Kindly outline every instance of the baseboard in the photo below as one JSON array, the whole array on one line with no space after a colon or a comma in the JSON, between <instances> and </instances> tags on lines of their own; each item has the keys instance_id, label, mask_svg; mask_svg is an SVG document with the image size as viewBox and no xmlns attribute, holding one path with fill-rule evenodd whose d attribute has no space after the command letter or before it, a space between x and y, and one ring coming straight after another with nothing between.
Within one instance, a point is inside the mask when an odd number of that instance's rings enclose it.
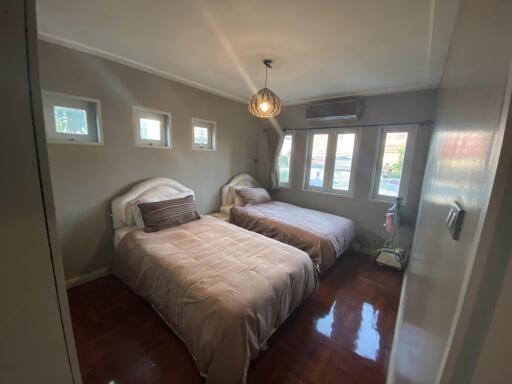
<instances>
[{"instance_id":1,"label":"baseboard","mask_svg":"<svg viewBox=\"0 0 512 384\"><path fill-rule=\"evenodd\" d=\"M105 276L109 274L108 269L109 268L105 267L91 272L86 274L71 278L66 280L66 285L67 289L69 289L77 286L94 280Z\"/></svg>"}]
</instances>

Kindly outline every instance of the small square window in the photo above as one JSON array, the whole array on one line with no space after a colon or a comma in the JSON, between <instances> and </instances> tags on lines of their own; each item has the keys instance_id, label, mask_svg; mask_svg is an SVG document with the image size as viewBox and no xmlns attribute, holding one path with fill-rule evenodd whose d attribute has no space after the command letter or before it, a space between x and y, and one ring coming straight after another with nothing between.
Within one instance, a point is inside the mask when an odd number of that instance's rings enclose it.
<instances>
[{"instance_id":1,"label":"small square window","mask_svg":"<svg viewBox=\"0 0 512 384\"><path fill-rule=\"evenodd\" d=\"M170 131L170 115L169 113L138 107L134 107L135 133L135 142L137 146L160 148L171 148Z\"/></svg>"},{"instance_id":2,"label":"small square window","mask_svg":"<svg viewBox=\"0 0 512 384\"><path fill-rule=\"evenodd\" d=\"M202 127L194 126L194 142L197 146L198 145L208 146L210 141L209 138L209 129L204 127Z\"/></svg>"},{"instance_id":3,"label":"small square window","mask_svg":"<svg viewBox=\"0 0 512 384\"><path fill-rule=\"evenodd\" d=\"M193 134L192 135L192 148L199 150L216 150L216 122L201 119L193 118L192 121Z\"/></svg>"},{"instance_id":4,"label":"small square window","mask_svg":"<svg viewBox=\"0 0 512 384\"><path fill-rule=\"evenodd\" d=\"M144 140L160 141L161 139L162 129L160 120L151 119L147 118L140 118L140 138Z\"/></svg>"},{"instance_id":5,"label":"small square window","mask_svg":"<svg viewBox=\"0 0 512 384\"><path fill-rule=\"evenodd\" d=\"M87 113L85 109L70 108L57 106L54 106L54 113L56 132L61 133L69 134L86 135L88 134L87 117Z\"/></svg>"},{"instance_id":6,"label":"small square window","mask_svg":"<svg viewBox=\"0 0 512 384\"><path fill-rule=\"evenodd\" d=\"M99 117L99 101L96 100L44 91L43 94L43 105L47 140L54 143L97 144L102 144Z\"/></svg>"}]
</instances>

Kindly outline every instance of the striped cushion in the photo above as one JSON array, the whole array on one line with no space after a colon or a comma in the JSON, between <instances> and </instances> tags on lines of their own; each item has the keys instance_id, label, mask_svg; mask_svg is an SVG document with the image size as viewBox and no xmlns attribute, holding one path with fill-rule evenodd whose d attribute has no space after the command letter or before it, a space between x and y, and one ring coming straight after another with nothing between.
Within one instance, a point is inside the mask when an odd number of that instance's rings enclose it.
<instances>
[{"instance_id":1,"label":"striped cushion","mask_svg":"<svg viewBox=\"0 0 512 384\"><path fill-rule=\"evenodd\" d=\"M151 202L138 204L144 224L145 232L153 232L181 225L200 218L196 205L192 196L186 196L186 197L155 202Z\"/></svg>"},{"instance_id":2,"label":"striped cushion","mask_svg":"<svg viewBox=\"0 0 512 384\"><path fill-rule=\"evenodd\" d=\"M263 188L257 187L250 188L245 188L236 190L236 193L240 200L243 206L247 205L258 204L266 202L271 201L271 198L267 191Z\"/></svg>"}]
</instances>

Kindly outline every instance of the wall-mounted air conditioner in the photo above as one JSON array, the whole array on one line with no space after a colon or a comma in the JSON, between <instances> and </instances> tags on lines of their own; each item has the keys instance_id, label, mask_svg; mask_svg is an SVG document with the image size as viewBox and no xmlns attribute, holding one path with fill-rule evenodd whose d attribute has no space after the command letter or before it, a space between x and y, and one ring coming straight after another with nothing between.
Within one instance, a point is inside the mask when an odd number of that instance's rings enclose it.
<instances>
[{"instance_id":1,"label":"wall-mounted air conditioner","mask_svg":"<svg viewBox=\"0 0 512 384\"><path fill-rule=\"evenodd\" d=\"M312 103L307 106L305 112L305 119L311 121L323 121L346 120L357 120L361 118L363 106L362 100L355 98L339 98L335 99L325 100Z\"/></svg>"}]
</instances>

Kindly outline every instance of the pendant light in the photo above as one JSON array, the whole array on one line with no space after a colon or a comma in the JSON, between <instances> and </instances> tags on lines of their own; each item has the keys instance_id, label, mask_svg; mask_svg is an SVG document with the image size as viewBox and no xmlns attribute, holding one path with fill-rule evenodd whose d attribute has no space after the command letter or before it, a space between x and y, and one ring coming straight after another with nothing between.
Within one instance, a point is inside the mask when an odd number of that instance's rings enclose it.
<instances>
[{"instance_id":1,"label":"pendant light","mask_svg":"<svg viewBox=\"0 0 512 384\"><path fill-rule=\"evenodd\" d=\"M281 110L281 102L278 96L271 90L267 87L268 69L271 68L272 60L266 59L262 61L265 66L265 86L254 95L250 98L248 105L248 109L251 114L258 117L265 118L269 118L277 116Z\"/></svg>"}]
</instances>

